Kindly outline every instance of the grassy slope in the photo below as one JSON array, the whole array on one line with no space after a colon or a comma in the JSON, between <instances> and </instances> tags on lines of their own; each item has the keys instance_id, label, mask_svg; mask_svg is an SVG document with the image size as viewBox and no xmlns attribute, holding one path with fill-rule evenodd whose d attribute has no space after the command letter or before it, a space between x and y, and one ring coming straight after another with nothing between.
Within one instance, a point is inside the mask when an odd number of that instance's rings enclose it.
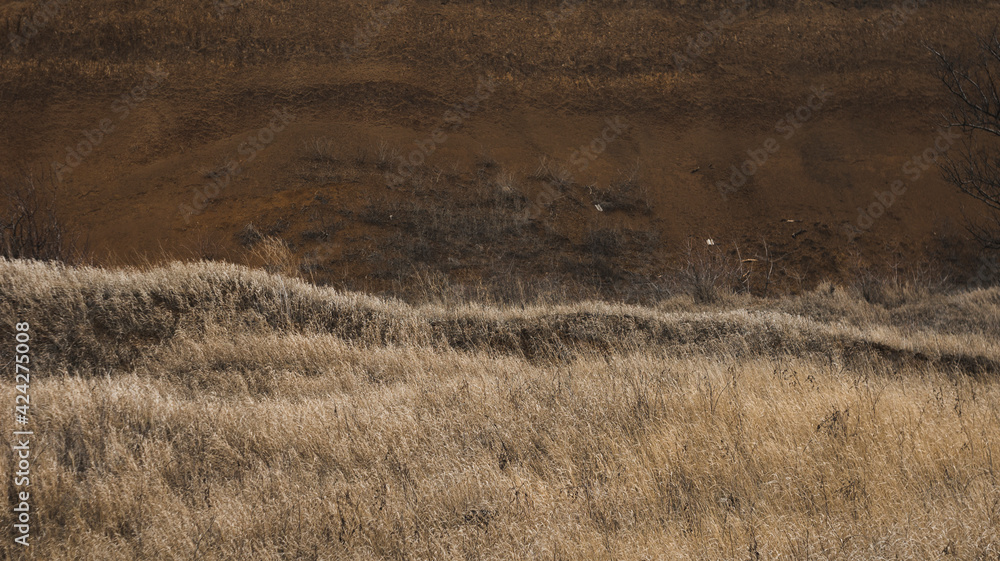
<instances>
[{"instance_id":1,"label":"grassy slope","mask_svg":"<svg viewBox=\"0 0 1000 561\"><path fill-rule=\"evenodd\" d=\"M591 303L495 307L469 304L416 306L325 289L234 266L201 263L138 271L67 269L34 263L0 262L0 333L10 342L12 322L31 320L36 377L31 388L40 455L35 461L36 559L213 559L488 558L603 559L824 557L989 559L1000 549L997 515L998 389L1000 290L945 296L910 295L888 308L869 304L849 293L821 291L782 301L734 300L700 308L677 298L652 309ZM13 386L4 378L2 403L13 403ZM9 481L10 457L3 455L2 477ZM3 415L0 430L10 435L11 420ZM11 524L5 508L0 524Z\"/></svg>"}]
</instances>

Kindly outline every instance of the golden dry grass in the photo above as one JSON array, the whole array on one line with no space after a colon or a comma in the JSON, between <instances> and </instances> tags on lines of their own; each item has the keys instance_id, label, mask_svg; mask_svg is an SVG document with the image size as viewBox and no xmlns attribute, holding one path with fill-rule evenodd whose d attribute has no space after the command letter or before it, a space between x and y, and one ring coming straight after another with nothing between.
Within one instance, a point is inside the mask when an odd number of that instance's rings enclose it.
<instances>
[{"instance_id":1,"label":"golden dry grass","mask_svg":"<svg viewBox=\"0 0 1000 561\"><path fill-rule=\"evenodd\" d=\"M913 297L891 308L866 303L851 293L825 290L785 300L728 299L706 307L678 298L645 308L590 302L499 307L471 303L414 305L325 289L240 267L205 262L122 272L0 260L0 335L11 342L13 321L31 321L36 374L31 387L37 450L33 481L36 539L27 556L6 537L0 549L6 558L65 559L843 559L996 559L1000 551L1000 493L994 459L999 453L1000 290ZM0 457L0 479L10 487L11 457ZM1 404L14 404L10 376L3 378ZM10 436L14 420L2 414L0 432ZM0 525L13 524L8 507L0 513Z\"/></svg>"}]
</instances>

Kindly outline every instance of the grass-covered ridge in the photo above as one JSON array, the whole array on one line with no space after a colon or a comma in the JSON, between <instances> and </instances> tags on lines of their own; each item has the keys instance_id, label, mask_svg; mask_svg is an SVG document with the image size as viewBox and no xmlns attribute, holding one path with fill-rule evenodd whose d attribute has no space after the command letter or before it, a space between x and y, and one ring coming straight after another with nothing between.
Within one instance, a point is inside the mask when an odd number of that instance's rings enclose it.
<instances>
[{"instance_id":1,"label":"grass-covered ridge","mask_svg":"<svg viewBox=\"0 0 1000 561\"><path fill-rule=\"evenodd\" d=\"M529 358L564 358L573 352L613 352L656 349L679 354L796 355L810 354L830 358L870 352L876 358L956 365L973 373L995 373L1000 367L1000 354L992 339L1000 328L1000 292L996 289L933 295L917 291L897 297L893 307L869 303L852 291L825 286L805 295L781 299L729 298L713 305L696 305L686 296L673 297L653 307L586 301L573 303L483 304L473 302L415 305L398 300L334 290L240 266L210 262L175 264L143 271L64 267L40 263L3 261L0 267L1 314L12 323L16 317L37 325L36 350L51 353L50 360L75 372L132 366L144 352L179 338L199 337L218 329L251 333L327 334L359 343L450 347L459 350L480 350Z\"/></svg>"}]
</instances>

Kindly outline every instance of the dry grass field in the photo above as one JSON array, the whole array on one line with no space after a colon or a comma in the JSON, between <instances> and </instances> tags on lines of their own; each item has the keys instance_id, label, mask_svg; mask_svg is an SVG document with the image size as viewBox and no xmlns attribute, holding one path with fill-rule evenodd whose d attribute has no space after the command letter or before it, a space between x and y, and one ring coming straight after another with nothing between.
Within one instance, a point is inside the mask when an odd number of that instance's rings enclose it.
<instances>
[{"instance_id":1,"label":"dry grass field","mask_svg":"<svg viewBox=\"0 0 1000 561\"><path fill-rule=\"evenodd\" d=\"M997 62L985 76L998 87L1000 44L975 40L997 28L1000 0L0 0L0 432L10 452L0 454L0 560L629 560L1000 559L1000 263L968 226L999 215L943 162L973 153L968 127L948 125L950 74L993 47ZM985 81L978 111L997 120L1000 94ZM997 189L996 158L968 161Z\"/></svg>"},{"instance_id":2,"label":"dry grass field","mask_svg":"<svg viewBox=\"0 0 1000 561\"><path fill-rule=\"evenodd\" d=\"M828 286L796 296L769 300L723 294L712 303L694 304L690 295L678 295L646 307L595 302L411 303L319 287L259 270L207 262L115 271L0 260L0 340L13 348L15 322L30 322L33 375L31 383L33 544L27 551L5 538L0 553L5 559L276 559L965 559L996 560L1000 554L1000 383L1000 289L942 294L905 288L872 304L857 290ZM12 457L0 455L0 478L11 492ZM15 388L4 376L0 403L14 403ZM17 430L10 415L3 414L0 432ZM1 510L0 526L12 527L12 511Z\"/></svg>"}]
</instances>

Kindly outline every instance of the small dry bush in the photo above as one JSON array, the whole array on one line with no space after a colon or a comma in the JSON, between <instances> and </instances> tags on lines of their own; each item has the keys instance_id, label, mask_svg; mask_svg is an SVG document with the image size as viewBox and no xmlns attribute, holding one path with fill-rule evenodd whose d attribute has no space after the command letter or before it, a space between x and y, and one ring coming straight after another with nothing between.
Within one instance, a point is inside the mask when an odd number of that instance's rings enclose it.
<instances>
[{"instance_id":1,"label":"small dry bush","mask_svg":"<svg viewBox=\"0 0 1000 561\"><path fill-rule=\"evenodd\" d=\"M29 173L11 177L0 177L0 257L11 259L35 259L47 261L58 261L79 258L80 254L76 251L65 226L56 213L56 194L54 186L44 184Z\"/></svg>"},{"instance_id":2,"label":"small dry bush","mask_svg":"<svg viewBox=\"0 0 1000 561\"><path fill-rule=\"evenodd\" d=\"M287 277L297 277L300 270L300 260L284 240L274 236L264 236L252 245L248 256L251 262L257 264L269 272L283 275Z\"/></svg>"},{"instance_id":3,"label":"small dry bush","mask_svg":"<svg viewBox=\"0 0 1000 561\"><path fill-rule=\"evenodd\" d=\"M647 187L640 182L639 170L638 165L625 172L619 172L618 176L606 188L590 187L591 204L600 205L601 211L609 212L620 211L632 213L651 214L652 208Z\"/></svg>"},{"instance_id":4,"label":"small dry bush","mask_svg":"<svg viewBox=\"0 0 1000 561\"><path fill-rule=\"evenodd\" d=\"M547 157L541 157L537 167L531 175L532 179L550 184L556 189L561 192L567 189L572 183L572 175L570 171L561 164Z\"/></svg>"},{"instance_id":5,"label":"small dry bush","mask_svg":"<svg viewBox=\"0 0 1000 561\"><path fill-rule=\"evenodd\" d=\"M305 142L305 154L308 159L317 163L337 163L339 160L337 146L333 140L327 137L317 137Z\"/></svg>"},{"instance_id":6,"label":"small dry bush","mask_svg":"<svg viewBox=\"0 0 1000 561\"><path fill-rule=\"evenodd\" d=\"M731 292L734 284L735 264L725 255L720 247L704 245L692 240L686 240L684 247L684 264L679 272L681 281L696 303L715 303Z\"/></svg>"}]
</instances>

